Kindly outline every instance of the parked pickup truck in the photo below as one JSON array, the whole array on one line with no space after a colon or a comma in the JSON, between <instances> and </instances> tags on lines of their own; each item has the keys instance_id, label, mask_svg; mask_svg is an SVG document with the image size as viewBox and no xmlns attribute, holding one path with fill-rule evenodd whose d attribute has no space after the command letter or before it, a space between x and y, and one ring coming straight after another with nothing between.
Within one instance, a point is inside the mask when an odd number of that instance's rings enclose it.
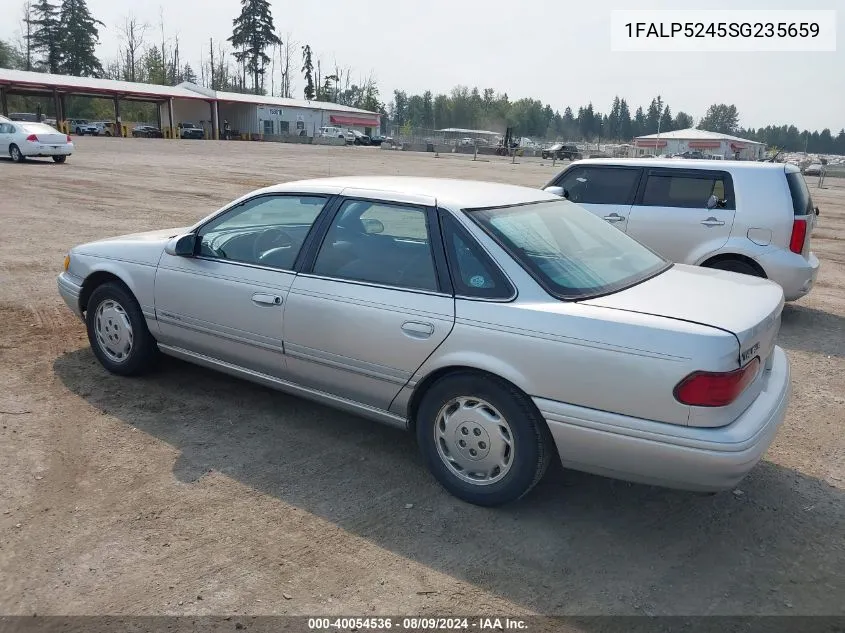
<instances>
[{"instance_id":1,"label":"parked pickup truck","mask_svg":"<svg viewBox=\"0 0 845 633\"><path fill-rule=\"evenodd\" d=\"M187 139L203 139L205 134L204 129L191 122L181 122L178 126L178 133L180 138Z\"/></svg>"}]
</instances>

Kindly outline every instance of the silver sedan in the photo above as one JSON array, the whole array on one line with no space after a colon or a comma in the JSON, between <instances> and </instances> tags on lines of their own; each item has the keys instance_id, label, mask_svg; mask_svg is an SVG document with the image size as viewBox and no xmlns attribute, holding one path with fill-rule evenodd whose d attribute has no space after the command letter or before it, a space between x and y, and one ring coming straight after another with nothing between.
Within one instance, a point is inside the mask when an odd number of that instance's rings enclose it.
<instances>
[{"instance_id":1,"label":"silver sedan","mask_svg":"<svg viewBox=\"0 0 845 633\"><path fill-rule=\"evenodd\" d=\"M780 286L761 278L670 263L585 210L548 192L502 184L411 178L338 178L288 183L252 192L189 227L122 236L72 248L57 283L63 299L85 321L94 355L113 374L132 375L149 370L160 352L308 398L414 432L431 473L455 496L480 505L497 505L522 497L540 480L555 452L566 467L629 480L693 490L714 491L732 487L760 460L782 423L790 392L789 365L776 341L784 298Z\"/></svg>"}]
</instances>

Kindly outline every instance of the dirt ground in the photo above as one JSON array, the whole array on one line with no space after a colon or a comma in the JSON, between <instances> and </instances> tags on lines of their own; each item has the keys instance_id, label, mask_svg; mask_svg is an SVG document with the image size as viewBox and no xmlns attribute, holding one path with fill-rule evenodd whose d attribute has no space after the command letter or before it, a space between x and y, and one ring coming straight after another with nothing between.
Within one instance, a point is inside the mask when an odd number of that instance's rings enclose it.
<instances>
[{"instance_id":1,"label":"dirt ground","mask_svg":"<svg viewBox=\"0 0 845 633\"><path fill-rule=\"evenodd\" d=\"M807 297L785 309L780 340L792 362L794 393L785 425L768 454L736 491L706 496L630 484L554 468L533 493L517 504L491 510L466 505L445 493L425 471L411 438L399 431L167 358L156 373L139 380L107 375L90 352L83 327L58 297L55 280L69 246L117 234L189 224L251 189L290 179L355 173L449 176L541 186L555 173L550 163L536 159L473 161L466 157L299 145L82 138L68 164L0 162L0 568L0 612L7 614L660 614L845 614L845 180L811 191L822 212L812 245L822 262L817 288Z\"/></svg>"}]
</instances>

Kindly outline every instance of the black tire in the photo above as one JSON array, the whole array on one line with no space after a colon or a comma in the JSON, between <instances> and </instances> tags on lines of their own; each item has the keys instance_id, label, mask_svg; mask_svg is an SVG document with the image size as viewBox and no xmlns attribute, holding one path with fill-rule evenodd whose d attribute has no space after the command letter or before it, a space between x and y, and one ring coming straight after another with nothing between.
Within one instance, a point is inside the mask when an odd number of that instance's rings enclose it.
<instances>
[{"instance_id":1,"label":"black tire","mask_svg":"<svg viewBox=\"0 0 845 633\"><path fill-rule=\"evenodd\" d=\"M549 157L548 153L544 152L543 151L542 155L541 155L543 159L548 159Z\"/></svg>"},{"instance_id":2,"label":"black tire","mask_svg":"<svg viewBox=\"0 0 845 633\"><path fill-rule=\"evenodd\" d=\"M52 157L54 161L55 162L61 164L66 162L67 156L63 155L58 155L60 156L54 156Z\"/></svg>"},{"instance_id":3,"label":"black tire","mask_svg":"<svg viewBox=\"0 0 845 633\"><path fill-rule=\"evenodd\" d=\"M759 277L764 277L757 268L744 261L736 259L724 259L706 264L706 267L749 275Z\"/></svg>"},{"instance_id":4,"label":"black tire","mask_svg":"<svg viewBox=\"0 0 845 633\"><path fill-rule=\"evenodd\" d=\"M416 417L416 434L421 453L430 471L445 489L462 500L479 506L496 506L517 500L527 494L541 479L549 464L554 445L545 422L530 400L509 383L490 376L468 372L447 375L436 381L424 395ZM497 411L505 421L511 438L510 461L504 476L492 483L473 483L454 473L437 447L444 445L435 436L439 414L448 404L458 398L466 398L470 402L483 401ZM475 435L476 449L486 448L479 440L491 437L485 428L477 433L473 426L471 433L461 422L455 429L455 436L460 433L471 440ZM457 450L471 451L472 440L469 447ZM494 437L489 446L490 451L494 448Z\"/></svg>"},{"instance_id":5,"label":"black tire","mask_svg":"<svg viewBox=\"0 0 845 633\"><path fill-rule=\"evenodd\" d=\"M127 288L120 282L107 282L95 288L88 300L86 312L86 322L89 342L94 353L100 363L111 373L126 376L139 375L149 370L153 365L158 353L158 347L146 324L138 302ZM132 339L131 347L122 360L115 359L113 354L108 353L98 339L98 328L112 332L108 328L110 315L106 314L98 325L98 312L101 305L112 301L121 308L131 327ZM118 322L114 324L115 337L122 336L126 333L122 323Z\"/></svg>"},{"instance_id":6,"label":"black tire","mask_svg":"<svg viewBox=\"0 0 845 633\"><path fill-rule=\"evenodd\" d=\"M79 136L84 136L84 132L80 129L82 128L77 127L76 129L75 127L75 134Z\"/></svg>"},{"instance_id":7,"label":"black tire","mask_svg":"<svg viewBox=\"0 0 845 633\"><path fill-rule=\"evenodd\" d=\"M21 152L17 145L11 144L9 148L9 154L13 162L20 163L25 162L26 158Z\"/></svg>"}]
</instances>

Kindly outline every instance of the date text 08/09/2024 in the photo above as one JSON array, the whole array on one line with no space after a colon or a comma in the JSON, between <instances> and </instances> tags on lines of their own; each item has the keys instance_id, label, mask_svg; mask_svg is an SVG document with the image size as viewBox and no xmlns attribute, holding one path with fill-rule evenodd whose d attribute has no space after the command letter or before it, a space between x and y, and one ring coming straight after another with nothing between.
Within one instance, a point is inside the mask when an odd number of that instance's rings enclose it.
<instances>
[{"instance_id":1,"label":"date text 08/09/2024","mask_svg":"<svg viewBox=\"0 0 845 633\"><path fill-rule=\"evenodd\" d=\"M528 625L524 620L506 617L399 617L395 618L387 617L319 617L308 618L307 625L309 630L320 631L350 631L373 630L388 630L393 629L411 631L442 630L476 630L483 631L503 630L528 631Z\"/></svg>"},{"instance_id":2,"label":"date text 08/09/2024","mask_svg":"<svg viewBox=\"0 0 845 633\"><path fill-rule=\"evenodd\" d=\"M820 25L815 22L716 22L707 23L701 22L634 22L627 22L625 26L629 38L781 38L816 38L820 32Z\"/></svg>"}]
</instances>

